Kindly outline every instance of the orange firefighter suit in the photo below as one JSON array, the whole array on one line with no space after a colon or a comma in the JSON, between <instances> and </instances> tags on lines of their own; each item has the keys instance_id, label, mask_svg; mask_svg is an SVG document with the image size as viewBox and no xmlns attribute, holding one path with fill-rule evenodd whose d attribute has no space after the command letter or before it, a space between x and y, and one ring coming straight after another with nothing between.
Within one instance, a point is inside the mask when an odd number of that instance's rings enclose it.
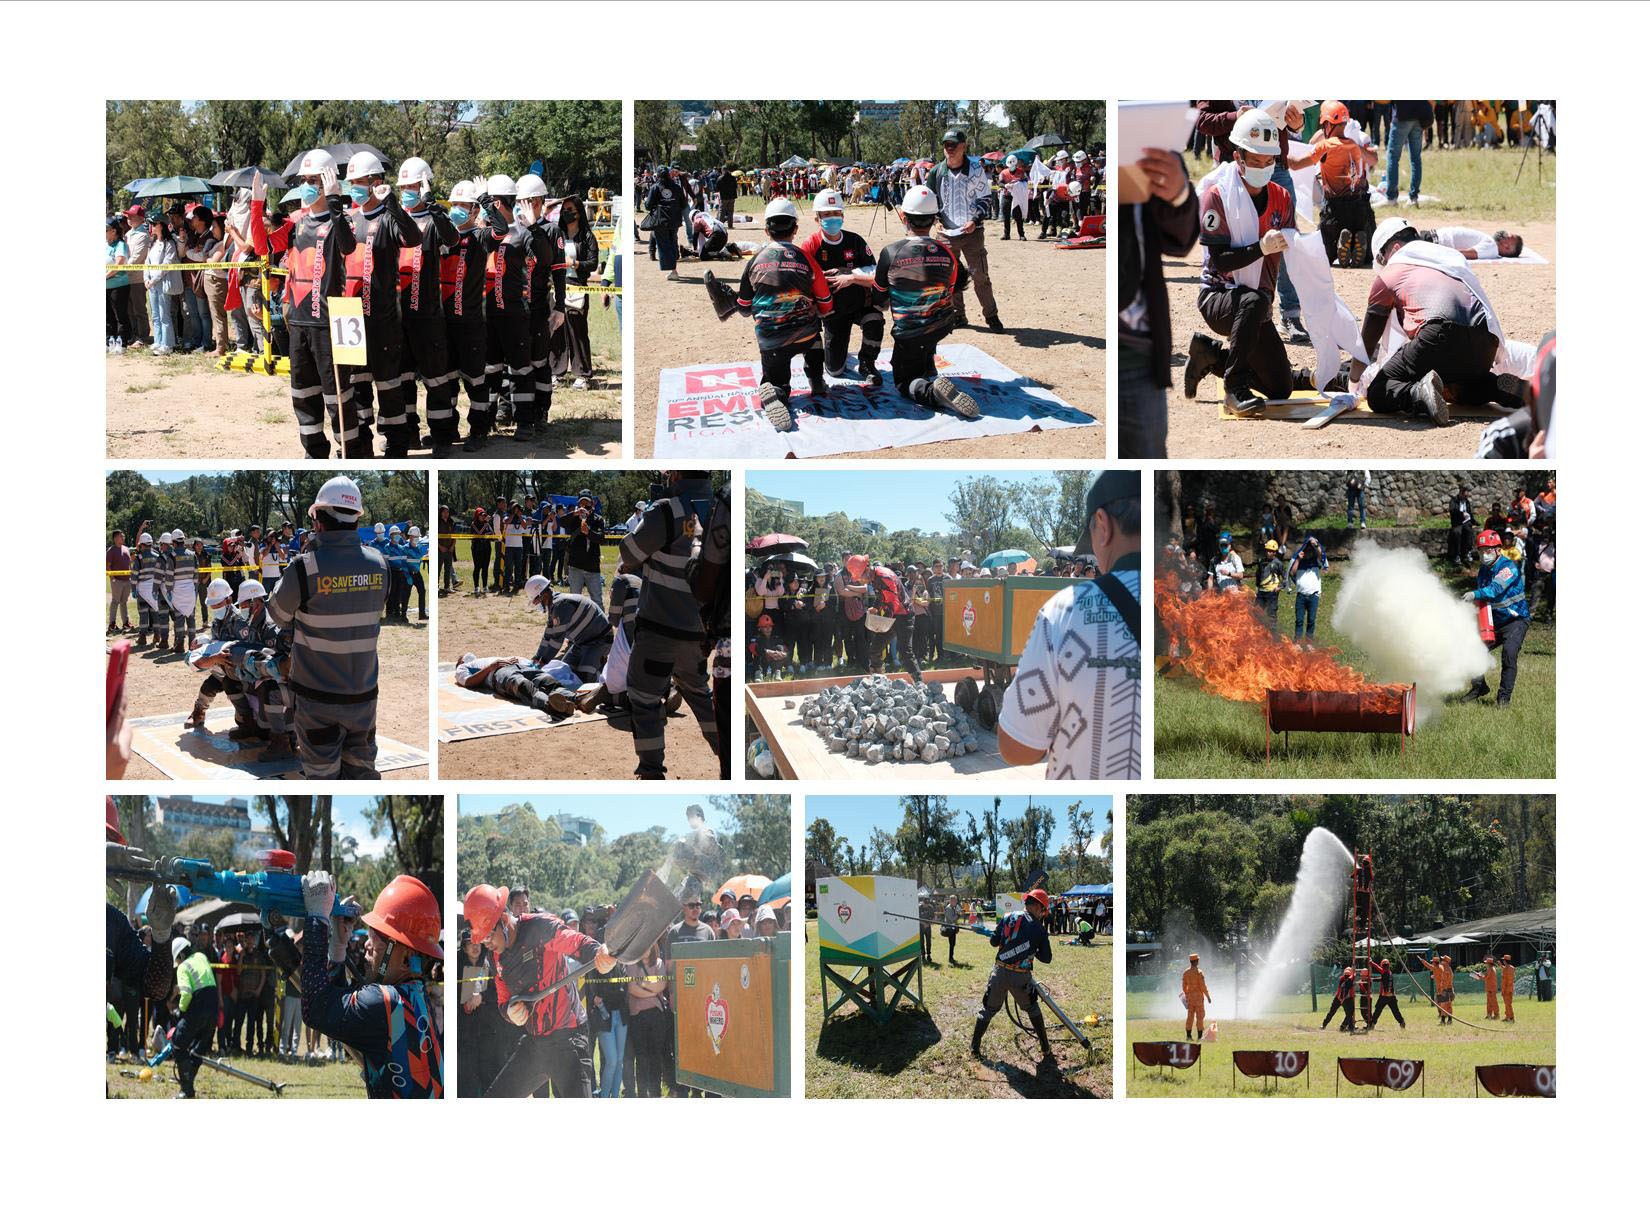
<instances>
[{"instance_id":1,"label":"orange firefighter suit","mask_svg":"<svg viewBox=\"0 0 1650 1222\"><path fill-rule=\"evenodd\" d=\"M1509 1023L1514 1021L1514 1012L1513 1003L1516 980L1516 970L1509 956L1504 956L1501 968L1501 984L1504 1016L1502 1020Z\"/></svg>"},{"instance_id":2,"label":"orange firefighter suit","mask_svg":"<svg viewBox=\"0 0 1650 1222\"><path fill-rule=\"evenodd\" d=\"M1206 1001L1213 1000L1201 970L1194 964L1184 971L1182 977L1182 991L1187 1012L1186 1019L1186 1029L1189 1036L1195 1026L1200 1037L1204 1027Z\"/></svg>"},{"instance_id":3,"label":"orange firefighter suit","mask_svg":"<svg viewBox=\"0 0 1650 1222\"><path fill-rule=\"evenodd\" d=\"M1485 961L1482 975L1486 1002L1486 1019L1499 1019L1498 995L1499 991L1498 976L1494 959L1487 957Z\"/></svg>"}]
</instances>

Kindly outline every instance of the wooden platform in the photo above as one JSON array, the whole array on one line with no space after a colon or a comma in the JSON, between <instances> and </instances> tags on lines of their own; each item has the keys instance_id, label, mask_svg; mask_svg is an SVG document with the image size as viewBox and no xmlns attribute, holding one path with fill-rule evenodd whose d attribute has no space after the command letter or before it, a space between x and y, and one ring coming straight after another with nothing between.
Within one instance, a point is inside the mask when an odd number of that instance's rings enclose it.
<instances>
[{"instance_id":1,"label":"wooden platform","mask_svg":"<svg viewBox=\"0 0 1650 1222\"><path fill-rule=\"evenodd\" d=\"M1028 780L1042 780L1045 769L1043 762L1018 768L1008 765L997 750L995 732L976 727L978 751L932 763L906 762L871 764L864 760L830 752L825 739L801 723L800 705L805 697L820 690L850 684L857 676L837 676L784 682L748 683L744 691L747 712L768 744L781 778L788 780L840 780L860 782L870 778L899 778L901 782L943 784L962 776L990 774L1021 776ZM950 669L924 672L924 679L942 683L947 699L954 699L955 683L968 676L979 677L973 669ZM795 708L785 708L786 701L794 701ZM908 676L893 676L908 683Z\"/></svg>"}]
</instances>

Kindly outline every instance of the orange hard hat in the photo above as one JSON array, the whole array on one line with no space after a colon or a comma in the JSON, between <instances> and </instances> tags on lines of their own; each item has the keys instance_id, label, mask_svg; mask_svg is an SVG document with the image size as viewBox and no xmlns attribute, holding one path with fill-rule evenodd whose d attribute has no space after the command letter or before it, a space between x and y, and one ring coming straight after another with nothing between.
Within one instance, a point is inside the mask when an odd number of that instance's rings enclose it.
<instances>
[{"instance_id":1,"label":"orange hard hat","mask_svg":"<svg viewBox=\"0 0 1650 1222\"><path fill-rule=\"evenodd\" d=\"M489 937L500 920L506 914L509 894L507 887L481 884L474 887L466 894L463 905L464 915L472 930L472 941L479 943L484 941Z\"/></svg>"},{"instance_id":2,"label":"orange hard hat","mask_svg":"<svg viewBox=\"0 0 1650 1222\"><path fill-rule=\"evenodd\" d=\"M1322 105L1320 111L1321 120L1326 123L1334 124L1348 122L1350 117L1349 111L1344 103L1334 100L1326 100Z\"/></svg>"},{"instance_id":3,"label":"orange hard hat","mask_svg":"<svg viewBox=\"0 0 1650 1222\"><path fill-rule=\"evenodd\" d=\"M1511 962L1513 957L1509 954L1504 954L1502 957L1503 962Z\"/></svg>"},{"instance_id":4,"label":"orange hard hat","mask_svg":"<svg viewBox=\"0 0 1650 1222\"><path fill-rule=\"evenodd\" d=\"M125 845L127 842L119 826L119 819L116 806L112 797L106 795L106 840Z\"/></svg>"},{"instance_id":5,"label":"orange hard hat","mask_svg":"<svg viewBox=\"0 0 1650 1222\"><path fill-rule=\"evenodd\" d=\"M364 914L361 919L373 931L420 954L440 959L444 956L440 941L442 922L438 901L426 884L414 877L404 874L396 877L380 892L371 911Z\"/></svg>"},{"instance_id":6,"label":"orange hard hat","mask_svg":"<svg viewBox=\"0 0 1650 1222\"><path fill-rule=\"evenodd\" d=\"M1195 952L1192 952L1189 957L1189 960L1194 963L1199 962L1199 954Z\"/></svg>"},{"instance_id":7,"label":"orange hard hat","mask_svg":"<svg viewBox=\"0 0 1650 1222\"><path fill-rule=\"evenodd\" d=\"M1047 892L1039 887L1026 892L1024 898L1027 903L1035 901L1046 911L1050 905L1050 898Z\"/></svg>"}]
</instances>

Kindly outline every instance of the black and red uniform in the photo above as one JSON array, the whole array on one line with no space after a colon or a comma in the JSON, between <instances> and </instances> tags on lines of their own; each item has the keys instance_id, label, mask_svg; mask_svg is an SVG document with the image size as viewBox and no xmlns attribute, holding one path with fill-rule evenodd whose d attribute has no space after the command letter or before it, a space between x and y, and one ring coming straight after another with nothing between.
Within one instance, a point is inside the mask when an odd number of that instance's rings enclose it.
<instances>
[{"instance_id":1,"label":"black and red uniform","mask_svg":"<svg viewBox=\"0 0 1650 1222\"><path fill-rule=\"evenodd\" d=\"M487 224L459 230L457 240L443 255L441 262L441 286L444 300L449 361L458 371L469 400L467 419L471 435L484 437L492 431L494 412L488 388L486 303L489 258L508 229L482 208L482 218Z\"/></svg>"},{"instance_id":2,"label":"black and red uniform","mask_svg":"<svg viewBox=\"0 0 1650 1222\"><path fill-rule=\"evenodd\" d=\"M864 581L868 589L867 603L871 609L893 619L893 628L887 633L871 634L870 656L871 668L878 673L882 670L888 641L897 640L900 659L915 684L919 685L923 682L914 644L914 616L909 592L900 576L886 566L876 565L867 570Z\"/></svg>"},{"instance_id":3,"label":"black and red uniform","mask_svg":"<svg viewBox=\"0 0 1650 1222\"><path fill-rule=\"evenodd\" d=\"M754 319L763 382L774 386L787 402L790 394L790 370L793 359L801 354L810 384L823 384L824 354L820 332L821 320L832 312L832 294L821 267L798 245L788 241L772 240L748 261L743 271L737 297L737 308Z\"/></svg>"},{"instance_id":4,"label":"black and red uniform","mask_svg":"<svg viewBox=\"0 0 1650 1222\"><path fill-rule=\"evenodd\" d=\"M593 1065L584 1006L577 985L555 989L532 1003L523 1036L486 1091L488 1098L526 1098L548 1081L556 1098L592 1096ZM517 918L514 940L498 956L498 993L501 1012L507 1014L512 997L540 992L565 979L572 963L590 963L601 945L551 914L531 913Z\"/></svg>"},{"instance_id":5,"label":"black and red uniform","mask_svg":"<svg viewBox=\"0 0 1650 1222\"><path fill-rule=\"evenodd\" d=\"M458 241L458 231L442 208L424 205L408 215L420 232L419 244L400 250L400 304L404 336L402 386L407 415L409 440L418 429L416 378L424 382L428 425L435 444L451 444L458 440L456 404L459 377L447 345L447 331L442 299L441 268L443 250Z\"/></svg>"},{"instance_id":6,"label":"black and red uniform","mask_svg":"<svg viewBox=\"0 0 1650 1222\"><path fill-rule=\"evenodd\" d=\"M344 295L346 262L356 245L356 237L340 195L329 196L327 211L317 214L306 210L274 230L266 231L262 208L254 208L252 216L253 244L260 256L286 249L283 306L289 339L289 374L293 406L304 451L310 458L327 458L331 450L326 435L329 420L346 456L360 456L361 428L351 405L347 407L340 427L337 387L332 358L328 297ZM370 430L364 440L370 454Z\"/></svg>"},{"instance_id":7,"label":"black and red uniform","mask_svg":"<svg viewBox=\"0 0 1650 1222\"><path fill-rule=\"evenodd\" d=\"M547 421L551 405L553 386L550 325L552 311L565 312L566 257L564 236L558 228L547 221L540 221L531 228L536 239L530 243L527 263L530 359L533 391L531 410L525 417L518 411L518 423L541 424Z\"/></svg>"},{"instance_id":8,"label":"black and red uniform","mask_svg":"<svg viewBox=\"0 0 1650 1222\"><path fill-rule=\"evenodd\" d=\"M954 329L957 317L954 300L969 284L969 274L949 245L929 236L900 238L883 248L876 265L875 286L878 301L887 301L891 308L894 343L892 358L893 381L899 393L922 405L938 410L945 406L932 395L930 383L938 374L935 357L938 344Z\"/></svg>"},{"instance_id":9,"label":"black and red uniform","mask_svg":"<svg viewBox=\"0 0 1650 1222\"><path fill-rule=\"evenodd\" d=\"M352 217L357 247L348 260L347 295L361 297L366 333L368 363L351 374L348 392L355 404L357 418L367 449L359 456L370 457L375 391L379 427L386 440L385 457L404 457L411 440L407 419L403 386L403 338L400 311L400 249L420 244L422 232L402 208L393 191L370 210L357 209Z\"/></svg>"},{"instance_id":10,"label":"black and red uniform","mask_svg":"<svg viewBox=\"0 0 1650 1222\"><path fill-rule=\"evenodd\" d=\"M1391 967L1383 964L1376 964L1371 969L1378 985L1378 995L1372 1017L1368 1020L1370 1027L1374 1027L1383 1011L1390 1010L1401 1029L1406 1025L1397 1003L1394 986L1394 974Z\"/></svg>"},{"instance_id":11,"label":"black and red uniform","mask_svg":"<svg viewBox=\"0 0 1650 1222\"><path fill-rule=\"evenodd\" d=\"M881 350L884 331L883 313L869 288L855 284L834 290L831 311L823 320L826 352L826 368L835 376L842 376L853 327L858 324L861 331L861 345L858 358L858 374L865 379L874 369ZM877 258L864 238L845 229L834 243L819 229L805 239L800 247L827 274L838 271L859 272L876 267Z\"/></svg>"},{"instance_id":12,"label":"black and red uniform","mask_svg":"<svg viewBox=\"0 0 1650 1222\"><path fill-rule=\"evenodd\" d=\"M528 259L547 256L541 231L511 220L501 201L494 201L489 211L508 227L493 253L487 307L488 333L488 376L490 393L499 406L508 408L511 418L531 416L533 396L528 299Z\"/></svg>"},{"instance_id":13,"label":"black and red uniform","mask_svg":"<svg viewBox=\"0 0 1650 1222\"><path fill-rule=\"evenodd\" d=\"M1338 1012L1344 1012L1344 1019L1338 1030L1350 1032L1355 1030L1355 1013L1353 1003L1355 983L1352 974L1343 974L1338 980L1331 1006L1320 1027L1325 1029Z\"/></svg>"}]
</instances>

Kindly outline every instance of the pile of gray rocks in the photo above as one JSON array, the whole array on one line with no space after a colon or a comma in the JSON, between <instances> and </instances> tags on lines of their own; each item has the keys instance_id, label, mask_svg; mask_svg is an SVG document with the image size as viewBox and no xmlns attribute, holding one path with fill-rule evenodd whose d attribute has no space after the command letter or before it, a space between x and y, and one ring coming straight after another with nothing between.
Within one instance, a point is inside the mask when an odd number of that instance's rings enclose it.
<instances>
[{"instance_id":1,"label":"pile of gray rocks","mask_svg":"<svg viewBox=\"0 0 1650 1222\"><path fill-rule=\"evenodd\" d=\"M893 681L885 675L863 676L844 686L827 688L803 700L798 710L804 724L826 740L831 751L872 763L921 761L931 763L950 757L959 757L980 749L975 739L976 723L958 706L945 698L942 685L936 682L919 685Z\"/></svg>"}]
</instances>

